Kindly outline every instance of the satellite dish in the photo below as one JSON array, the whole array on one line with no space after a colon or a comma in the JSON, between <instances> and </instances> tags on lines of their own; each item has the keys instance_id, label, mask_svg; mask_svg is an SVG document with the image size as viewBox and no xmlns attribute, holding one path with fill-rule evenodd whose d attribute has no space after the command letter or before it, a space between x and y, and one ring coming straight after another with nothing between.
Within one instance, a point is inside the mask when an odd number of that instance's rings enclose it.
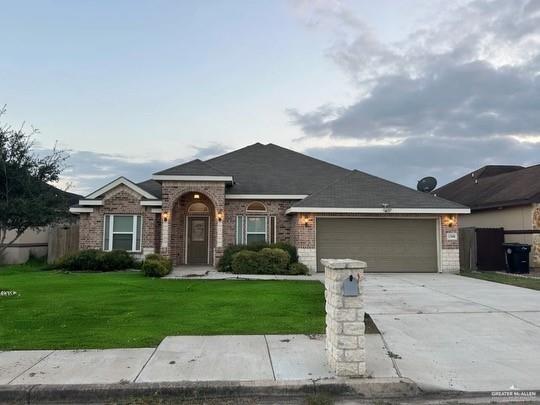
<instances>
[{"instance_id":1,"label":"satellite dish","mask_svg":"<svg viewBox=\"0 0 540 405\"><path fill-rule=\"evenodd\" d=\"M417 186L417 190L423 192L430 192L434 190L437 185L437 181L434 177L428 176L418 181Z\"/></svg>"}]
</instances>

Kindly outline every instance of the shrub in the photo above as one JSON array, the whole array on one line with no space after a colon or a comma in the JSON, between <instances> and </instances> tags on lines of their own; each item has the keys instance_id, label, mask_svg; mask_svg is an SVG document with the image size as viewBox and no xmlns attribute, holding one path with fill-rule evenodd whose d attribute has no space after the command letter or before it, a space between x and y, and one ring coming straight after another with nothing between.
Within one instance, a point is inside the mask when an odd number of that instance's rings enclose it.
<instances>
[{"instance_id":1,"label":"shrub","mask_svg":"<svg viewBox=\"0 0 540 405\"><path fill-rule=\"evenodd\" d=\"M72 271L108 271L123 270L135 267L135 261L128 252L116 250L108 252L104 252L90 249L92 250L82 250L64 257L58 260L53 267L56 268L61 268Z\"/></svg>"},{"instance_id":2,"label":"shrub","mask_svg":"<svg viewBox=\"0 0 540 405\"><path fill-rule=\"evenodd\" d=\"M261 267L260 271L265 274L278 274L285 273L289 264L290 260L290 256L285 250L276 248L263 248L260 252L256 253L260 256L259 263Z\"/></svg>"},{"instance_id":3,"label":"shrub","mask_svg":"<svg viewBox=\"0 0 540 405\"><path fill-rule=\"evenodd\" d=\"M305 275L309 274L309 270L307 266L305 264L298 262L294 263L291 263L289 267L289 273L292 275Z\"/></svg>"},{"instance_id":4,"label":"shrub","mask_svg":"<svg viewBox=\"0 0 540 405\"><path fill-rule=\"evenodd\" d=\"M288 253L282 249L264 248L259 251L243 250L234 254L232 262L232 272L236 274L287 274L287 267L289 263L290 257Z\"/></svg>"},{"instance_id":5,"label":"shrub","mask_svg":"<svg viewBox=\"0 0 540 405\"><path fill-rule=\"evenodd\" d=\"M128 252L119 250L113 250L113 251L102 253L100 257L101 263L100 270L105 271L110 271L128 269L134 267L135 261L131 255Z\"/></svg>"},{"instance_id":6,"label":"shrub","mask_svg":"<svg viewBox=\"0 0 540 405\"><path fill-rule=\"evenodd\" d=\"M297 263L298 261L298 255L296 246L283 242L279 242L269 245L270 248L276 248L281 249L285 251L289 254L290 258L290 263Z\"/></svg>"},{"instance_id":7,"label":"shrub","mask_svg":"<svg viewBox=\"0 0 540 405\"><path fill-rule=\"evenodd\" d=\"M257 269L259 269L260 262L258 252L247 250L243 250L233 254L232 263L232 272L238 274L256 274Z\"/></svg>"},{"instance_id":8,"label":"shrub","mask_svg":"<svg viewBox=\"0 0 540 405\"><path fill-rule=\"evenodd\" d=\"M297 251L296 247L288 243L280 242L273 244L269 244L262 242L256 242L251 244L245 245L232 245L228 247L224 250L223 255L218 264L218 270L225 272L230 272L234 270L232 268L233 256L237 253L244 250L257 252L265 248L276 248L284 250L289 254L290 258L290 263L294 263L298 261Z\"/></svg>"},{"instance_id":9,"label":"shrub","mask_svg":"<svg viewBox=\"0 0 540 405\"><path fill-rule=\"evenodd\" d=\"M145 276L154 277L162 277L170 273L172 269L172 261L165 257L161 256L157 254L151 254L147 255L141 266L142 271L144 272Z\"/></svg>"},{"instance_id":10,"label":"shrub","mask_svg":"<svg viewBox=\"0 0 540 405\"><path fill-rule=\"evenodd\" d=\"M96 250L83 250L78 252L64 257L59 260L58 265L59 268L63 268L72 271L99 271L101 266L101 256L104 254L100 251Z\"/></svg>"}]
</instances>

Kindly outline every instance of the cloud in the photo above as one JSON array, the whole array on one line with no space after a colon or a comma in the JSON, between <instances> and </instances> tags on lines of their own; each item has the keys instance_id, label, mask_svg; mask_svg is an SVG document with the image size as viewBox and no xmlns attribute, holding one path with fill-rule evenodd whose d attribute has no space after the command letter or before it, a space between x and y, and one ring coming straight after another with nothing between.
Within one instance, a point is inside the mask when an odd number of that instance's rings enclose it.
<instances>
[{"instance_id":1,"label":"cloud","mask_svg":"<svg viewBox=\"0 0 540 405\"><path fill-rule=\"evenodd\" d=\"M84 195L88 194L100 187L120 176L124 176L135 182L140 182L150 178L154 172L197 158L204 159L224 153L226 149L223 145L212 144L204 147L193 147L195 151L193 156L180 160L169 161L165 160L141 160L126 155L101 153L88 151L72 151L67 163L67 167L62 176L58 186L63 189Z\"/></svg>"},{"instance_id":2,"label":"cloud","mask_svg":"<svg viewBox=\"0 0 540 405\"><path fill-rule=\"evenodd\" d=\"M410 183L424 174L440 174L441 179L452 180L448 173L456 177L485 163L537 163L540 149L540 34L540 0L476 0L456 3L427 24L394 43L384 43L358 19L344 16L353 13L334 3L327 14L316 12L327 23L346 28L334 31L335 37L326 54L348 74L358 94L357 101L349 105L329 107L330 102L313 111L301 112L293 108L287 110L292 123L300 127L305 135L302 139L304 146L308 140L328 139L327 148L311 148L306 151L337 161L339 152L351 167L386 175L396 180ZM332 140L356 140L365 144L346 148L332 146ZM386 169L381 166L385 160L393 162Z\"/></svg>"},{"instance_id":3,"label":"cloud","mask_svg":"<svg viewBox=\"0 0 540 405\"><path fill-rule=\"evenodd\" d=\"M482 166L490 164L520 164L526 166L536 164L540 155L540 144L536 143L520 142L514 139L505 137L489 138L466 138L458 142L451 138L424 137L408 139L397 145L381 145L365 147L343 147L309 148L304 151L310 155L351 169L356 168L387 179L395 181L414 188L419 179L428 175L436 177L440 186L461 176L467 172Z\"/></svg>"}]
</instances>

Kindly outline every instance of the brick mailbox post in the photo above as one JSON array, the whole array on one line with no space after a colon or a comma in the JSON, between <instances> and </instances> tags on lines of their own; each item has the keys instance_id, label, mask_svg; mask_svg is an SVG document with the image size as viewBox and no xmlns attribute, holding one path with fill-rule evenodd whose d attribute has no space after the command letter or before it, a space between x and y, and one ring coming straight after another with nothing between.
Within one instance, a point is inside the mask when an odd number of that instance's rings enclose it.
<instances>
[{"instance_id":1,"label":"brick mailbox post","mask_svg":"<svg viewBox=\"0 0 540 405\"><path fill-rule=\"evenodd\" d=\"M329 365L335 371L338 376L358 377L366 374L365 352L363 292L364 271L366 267L366 262L348 259L322 259L321 262L325 268L326 327L326 348Z\"/></svg>"}]
</instances>

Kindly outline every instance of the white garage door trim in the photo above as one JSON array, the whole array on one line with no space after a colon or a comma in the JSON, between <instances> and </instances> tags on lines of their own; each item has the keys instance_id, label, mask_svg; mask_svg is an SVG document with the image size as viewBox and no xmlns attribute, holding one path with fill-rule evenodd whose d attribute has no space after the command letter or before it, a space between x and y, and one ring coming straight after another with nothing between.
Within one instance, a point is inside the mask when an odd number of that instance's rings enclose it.
<instances>
[{"instance_id":1,"label":"white garage door trim","mask_svg":"<svg viewBox=\"0 0 540 405\"><path fill-rule=\"evenodd\" d=\"M379 218L384 219L410 219L427 220L431 220L435 219L436 235L436 243L437 265L437 272L442 274L441 261L442 246L441 241L441 216L424 216L420 217L406 216L382 216L356 215L352 216L340 215L315 215L314 228L314 234L315 238L314 241L316 250L317 244L317 223L318 219L332 218L337 219L375 219ZM316 263L314 271L317 271L318 263ZM315 257L317 262L317 253L315 250Z\"/></svg>"}]
</instances>

